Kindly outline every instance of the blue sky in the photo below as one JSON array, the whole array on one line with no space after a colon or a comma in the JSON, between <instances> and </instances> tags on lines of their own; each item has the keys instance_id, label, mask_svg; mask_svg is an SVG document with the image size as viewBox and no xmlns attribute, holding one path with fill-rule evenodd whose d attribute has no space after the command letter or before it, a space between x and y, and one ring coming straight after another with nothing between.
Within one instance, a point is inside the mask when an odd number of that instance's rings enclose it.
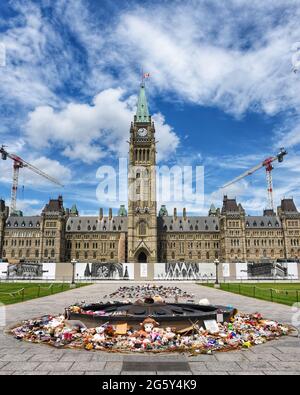
<instances>
[{"instance_id":1,"label":"blue sky","mask_svg":"<svg viewBox=\"0 0 300 395\"><path fill-rule=\"evenodd\" d=\"M204 214L212 202L219 207L222 199L221 185L278 151L282 145L290 151L285 163L275 166L274 179L276 205L284 197L294 197L300 208L300 94L300 73L293 73L293 46L300 41L300 0L263 1L229 0L225 2L201 0L178 1L98 0L75 0L13 1L5 0L0 3L0 42L6 47L6 65L0 68L0 143L63 182L66 186L62 191L25 170L21 172L18 206L27 214L38 213L48 198L63 194L67 207L76 202L82 214L95 214L100 206L107 207L108 203L97 201L96 194L97 183L96 172L100 165L115 164L120 156L126 156L129 127L135 110L141 69L151 73L151 78L146 82L150 109L156 124L160 164L205 165L205 207L186 202L176 204L180 210L185 205L191 213ZM242 202L249 214L261 213L266 206L265 174L262 170L250 178L231 187L226 193ZM11 180L11 162L0 161L0 196L9 201ZM171 212L174 203L168 205Z\"/></svg>"}]
</instances>

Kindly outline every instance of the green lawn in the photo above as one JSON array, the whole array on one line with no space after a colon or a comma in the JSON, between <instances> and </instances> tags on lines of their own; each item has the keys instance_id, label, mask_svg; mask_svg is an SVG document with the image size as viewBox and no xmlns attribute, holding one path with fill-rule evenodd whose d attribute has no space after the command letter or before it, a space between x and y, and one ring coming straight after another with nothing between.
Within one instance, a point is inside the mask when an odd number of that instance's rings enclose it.
<instances>
[{"instance_id":1,"label":"green lawn","mask_svg":"<svg viewBox=\"0 0 300 395\"><path fill-rule=\"evenodd\" d=\"M234 293L259 299L283 304L291 306L295 303L300 302L300 284L292 283L275 283L277 284L263 283L248 284L242 283L237 284L235 283L222 283L221 288L222 290ZM208 284L208 286L213 286L213 284Z\"/></svg>"},{"instance_id":2,"label":"green lawn","mask_svg":"<svg viewBox=\"0 0 300 395\"><path fill-rule=\"evenodd\" d=\"M17 283L0 283L0 303L7 304L12 304L21 302L62 292L70 290L70 283L46 283L23 283L19 282ZM83 284L79 283L81 284L76 284L76 287L82 287L88 284Z\"/></svg>"}]
</instances>

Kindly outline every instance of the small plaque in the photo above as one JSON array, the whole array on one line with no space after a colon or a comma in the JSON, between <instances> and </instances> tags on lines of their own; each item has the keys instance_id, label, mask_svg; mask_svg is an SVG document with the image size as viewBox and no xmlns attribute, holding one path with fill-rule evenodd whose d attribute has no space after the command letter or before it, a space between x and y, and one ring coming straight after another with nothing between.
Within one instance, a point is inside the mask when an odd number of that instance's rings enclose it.
<instances>
[{"instance_id":1,"label":"small plaque","mask_svg":"<svg viewBox=\"0 0 300 395\"><path fill-rule=\"evenodd\" d=\"M224 314L222 313L218 313L217 316L217 322L219 323L223 323L224 321Z\"/></svg>"}]
</instances>

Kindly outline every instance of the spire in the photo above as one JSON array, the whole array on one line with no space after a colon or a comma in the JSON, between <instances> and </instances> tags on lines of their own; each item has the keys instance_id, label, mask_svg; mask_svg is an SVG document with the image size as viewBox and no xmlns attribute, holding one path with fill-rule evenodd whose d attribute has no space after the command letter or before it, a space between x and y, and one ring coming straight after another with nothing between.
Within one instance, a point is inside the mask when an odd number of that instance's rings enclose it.
<instances>
[{"instance_id":1,"label":"spire","mask_svg":"<svg viewBox=\"0 0 300 395\"><path fill-rule=\"evenodd\" d=\"M142 82L140 86L140 91L138 101L136 117L136 122L141 123L146 123L151 122L151 119L149 114L147 101L144 82Z\"/></svg>"},{"instance_id":2,"label":"spire","mask_svg":"<svg viewBox=\"0 0 300 395\"><path fill-rule=\"evenodd\" d=\"M76 204L73 204L72 208L70 210L70 216L78 216L79 214Z\"/></svg>"}]
</instances>

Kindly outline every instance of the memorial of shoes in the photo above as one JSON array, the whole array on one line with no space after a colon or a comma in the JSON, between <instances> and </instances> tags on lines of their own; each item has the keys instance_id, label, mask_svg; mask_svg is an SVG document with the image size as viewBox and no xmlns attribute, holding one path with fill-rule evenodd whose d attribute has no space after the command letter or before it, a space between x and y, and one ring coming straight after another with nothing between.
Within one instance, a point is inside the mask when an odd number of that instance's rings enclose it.
<instances>
[{"instance_id":1,"label":"memorial of shoes","mask_svg":"<svg viewBox=\"0 0 300 395\"><path fill-rule=\"evenodd\" d=\"M235 350L259 345L289 334L292 329L288 326L277 322L264 319L259 313L247 314L239 312L231 306L216 306L210 305L207 299L196 302L191 299L194 295L188 295L176 287L167 287L151 285L122 287L104 298L110 300L92 304L80 302L66 308L63 314L55 316L46 315L41 317L25 321L10 331L18 341L46 344L58 348L68 348L86 350L98 350L114 352L186 352L193 355ZM168 302L172 297L176 302ZM138 297L135 301L129 300Z\"/></svg>"}]
</instances>

